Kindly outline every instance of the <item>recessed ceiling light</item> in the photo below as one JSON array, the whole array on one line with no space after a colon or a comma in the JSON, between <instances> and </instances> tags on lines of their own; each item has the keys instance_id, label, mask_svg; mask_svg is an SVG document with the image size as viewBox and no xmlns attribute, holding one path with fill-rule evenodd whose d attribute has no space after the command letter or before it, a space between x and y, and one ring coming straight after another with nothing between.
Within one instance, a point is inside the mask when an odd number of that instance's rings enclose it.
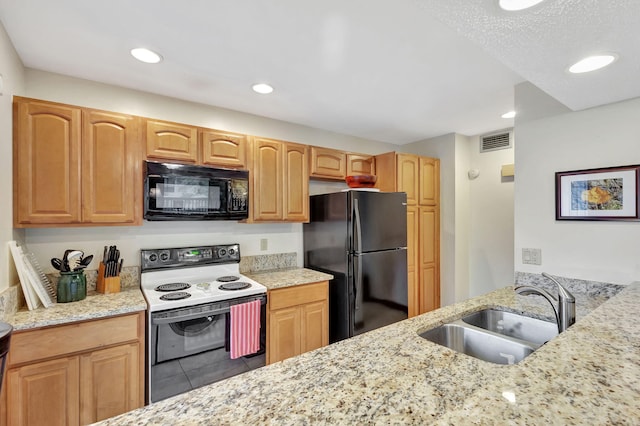
<instances>
[{"instance_id":1,"label":"recessed ceiling light","mask_svg":"<svg viewBox=\"0 0 640 426\"><path fill-rule=\"evenodd\" d=\"M567 70L572 73L584 73L592 71L608 66L616 60L616 55L606 54L608 55L602 55L590 56L581 60L573 65Z\"/></svg>"},{"instance_id":2,"label":"recessed ceiling light","mask_svg":"<svg viewBox=\"0 0 640 426\"><path fill-rule=\"evenodd\" d=\"M514 111L509 111L509 112L502 114L502 116L500 117L507 119L514 118L516 116L516 112Z\"/></svg>"},{"instance_id":3,"label":"recessed ceiling light","mask_svg":"<svg viewBox=\"0 0 640 426\"><path fill-rule=\"evenodd\" d=\"M503 9L507 11L517 11L526 9L534 6L544 0L499 0L499 6Z\"/></svg>"},{"instance_id":4,"label":"recessed ceiling light","mask_svg":"<svg viewBox=\"0 0 640 426\"><path fill-rule=\"evenodd\" d=\"M273 92L273 87L268 84L264 83L257 83L252 86L252 89L256 92L262 94L269 94Z\"/></svg>"},{"instance_id":5,"label":"recessed ceiling light","mask_svg":"<svg viewBox=\"0 0 640 426\"><path fill-rule=\"evenodd\" d=\"M157 63L161 61L162 57L157 53L145 48L135 48L131 50L131 55L137 59L143 62L148 63Z\"/></svg>"}]
</instances>

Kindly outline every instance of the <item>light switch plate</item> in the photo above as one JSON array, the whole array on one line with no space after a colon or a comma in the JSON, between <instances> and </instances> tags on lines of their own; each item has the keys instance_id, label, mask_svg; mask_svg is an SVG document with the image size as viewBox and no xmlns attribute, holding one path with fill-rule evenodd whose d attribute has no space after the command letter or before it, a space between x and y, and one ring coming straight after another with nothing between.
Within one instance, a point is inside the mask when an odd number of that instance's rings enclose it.
<instances>
[{"instance_id":1,"label":"light switch plate","mask_svg":"<svg viewBox=\"0 0 640 426\"><path fill-rule=\"evenodd\" d=\"M535 248L522 248L522 264L540 265L542 264L541 257L541 249Z\"/></svg>"},{"instance_id":2,"label":"light switch plate","mask_svg":"<svg viewBox=\"0 0 640 426\"><path fill-rule=\"evenodd\" d=\"M262 251L266 251L268 248L268 239L264 238L260 240L260 250Z\"/></svg>"}]
</instances>

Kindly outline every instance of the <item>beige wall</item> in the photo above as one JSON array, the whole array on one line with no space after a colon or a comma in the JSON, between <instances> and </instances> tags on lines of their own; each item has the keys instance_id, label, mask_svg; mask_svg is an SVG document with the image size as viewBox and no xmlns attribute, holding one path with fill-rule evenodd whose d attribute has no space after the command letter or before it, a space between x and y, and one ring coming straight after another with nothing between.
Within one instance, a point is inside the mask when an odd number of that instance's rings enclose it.
<instances>
[{"instance_id":1,"label":"beige wall","mask_svg":"<svg viewBox=\"0 0 640 426\"><path fill-rule=\"evenodd\" d=\"M0 73L2 80L0 99L0 182L0 205L2 209L0 216L0 292L9 286L17 283L17 278L13 262L8 250L7 242L16 239L21 240L23 232L18 231L14 232L12 224L12 207L13 203L12 178L12 97L14 93L24 93L24 69L22 63L17 55L3 27L0 23Z\"/></svg>"},{"instance_id":2,"label":"beige wall","mask_svg":"<svg viewBox=\"0 0 640 426\"><path fill-rule=\"evenodd\" d=\"M312 145L324 146L373 154L395 150L397 146L339 134L234 111L188 102L166 97L35 70L27 69L26 74L24 96L145 116L297 142ZM61 256L65 249L71 248L83 250L87 254L99 255L104 245L118 245L127 266L139 264L139 249L144 248L204 244L240 243L243 255L291 252L299 252L298 261L302 265L302 228L300 224L242 224L234 222L146 222L140 227L66 228L26 229L26 244L36 255L41 264L50 269L49 258ZM328 184L311 183L312 194L345 187L342 183ZM268 250L260 251L260 239L268 239Z\"/></svg>"},{"instance_id":3,"label":"beige wall","mask_svg":"<svg viewBox=\"0 0 640 426\"><path fill-rule=\"evenodd\" d=\"M625 284L640 280L640 222L604 221L555 221L555 172L640 164L640 97L631 100L575 112L564 112L561 108L556 115L519 115L516 120L515 129L517 144L515 152L516 173L515 186L515 270L533 273L547 272L563 276ZM548 97L527 83L516 87L516 103L525 106L525 110L540 111L540 102L549 103ZM540 248L542 252L542 266L523 265L521 255L522 248Z\"/></svg>"}]
</instances>

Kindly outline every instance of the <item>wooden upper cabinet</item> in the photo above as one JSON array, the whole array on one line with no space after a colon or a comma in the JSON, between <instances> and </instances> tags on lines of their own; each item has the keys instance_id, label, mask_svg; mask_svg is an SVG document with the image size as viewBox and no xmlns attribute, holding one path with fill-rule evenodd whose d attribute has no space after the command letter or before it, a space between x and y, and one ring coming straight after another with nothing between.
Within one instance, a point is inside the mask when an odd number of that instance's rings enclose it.
<instances>
[{"instance_id":1,"label":"wooden upper cabinet","mask_svg":"<svg viewBox=\"0 0 640 426\"><path fill-rule=\"evenodd\" d=\"M295 222L309 222L309 171L307 159L308 146L290 143L286 143L284 147L284 179L283 183L284 193L284 220Z\"/></svg>"},{"instance_id":2,"label":"wooden upper cabinet","mask_svg":"<svg viewBox=\"0 0 640 426\"><path fill-rule=\"evenodd\" d=\"M16 98L14 108L14 225L73 223L80 223L80 155L81 109L69 106L21 98Z\"/></svg>"},{"instance_id":3,"label":"wooden upper cabinet","mask_svg":"<svg viewBox=\"0 0 640 426\"><path fill-rule=\"evenodd\" d=\"M204 165L229 167L247 169L247 149L248 143L246 135L209 129L200 129L201 153L201 161Z\"/></svg>"},{"instance_id":4,"label":"wooden upper cabinet","mask_svg":"<svg viewBox=\"0 0 640 426\"><path fill-rule=\"evenodd\" d=\"M333 149L316 147L311 147L310 152L311 171L310 175L314 177L344 180L347 174L346 154L345 152Z\"/></svg>"},{"instance_id":5,"label":"wooden upper cabinet","mask_svg":"<svg viewBox=\"0 0 640 426\"><path fill-rule=\"evenodd\" d=\"M83 221L95 223L133 223L140 220L139 203L140 193L142 186L139 168L140 158L139 118L128 115L84 109L83 114L82 181Z\"/></svg>"},{"instance_id":6,"label":"wooden upper cabinet","mask_svg":"<svg viewBox=\"0 0 640 426\"><path fill-rule=\"evenodd\" d=\"M272 221L304 222L309 220L308 191L309 176L308 155L308 146L263 138L254 138L252 149L251 185L250 194L250 206L252 214L249 218L249 222L267 222Z\"/></svg>"},{"instance_id":7,"label":"wooden upper cabinet","mask_svg":"<svg viewBox=\"0 0 640 426\"><path fill-rule=\"evenodd\" d=\"M176 123L147 119L146 122L146 143L147 147L146 152L147 158L154 159L171 160L189 163L198 163L198 129L195 127Z\"/></svg>"},{"instance_id":8,"label":"wooden upper cabinet","mask_svg":"<svg viewBox=\"0 0 640 426\"><path fill-rule=\"evenodd\" d=\"M250 191L251 202L250 207L253 213L252 219L256 221L281 221L283 217L283 151L284 147L282 142L278 141L261 138L255 138L253 148L252 187Z\"/></svg>"},{"instance_id":9,"label":"wooden upper cabinet","mask_svg":"<svg viewBox=\"0 0 640 426\"><path fill-rule=\"evenodd\" d=\"M407 205L414 205L418 204L419 172L419 157L415 155L405 154L397 154L397 176L396 180L397 184L397 191L407 193Z\"/></svg>"},{"instance_id":10,"label":"wooden upper cabinet","mask_svg":"<svg viewBox=\"0 0 640 426\"><path fill-rule=\"evenodd\" d=\"M439 159L424 157L420 157L419 162L419 174L420 178L419 193L419 205L438 205L440 196L439 191L439 178L440 174L439 167Z\"/></svg>"},{"instance_id":11,"label":"wooden upper cabinet","mask_svg":"<svg viewBox=\"0 0 640 426\"><path fill-rule=\"evenodd\" d=\"M348 153L346 157L347 171L346 176L360 175L375 175L375 160L373 156L365 155L360 154Z\"/></svg>"}]
</instances>

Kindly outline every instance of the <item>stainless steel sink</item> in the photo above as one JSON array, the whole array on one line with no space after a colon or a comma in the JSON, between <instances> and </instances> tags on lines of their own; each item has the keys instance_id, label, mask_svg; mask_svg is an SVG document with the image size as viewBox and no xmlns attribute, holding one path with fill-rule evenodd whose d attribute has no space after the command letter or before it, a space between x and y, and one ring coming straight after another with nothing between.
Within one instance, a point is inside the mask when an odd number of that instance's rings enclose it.
<instances>
[{"instance_id":1,"label":"stainless steel sink","mask_svg":"<svg viewBox=\"0 0 640 426\"><path fill-rule=\"evenodd\" d=\"M494 309L486 309L469 315L462 318L462 322L493 332L541 345L545 343L558 335L558 329L556 323L541 320L509 312L502 311Z\"/></svg>"},{"instance_id":2,"label":"stainless steel sink","mask_svg":"<svg viewBox=\"0 0 640 426\"><path fill-rule=\"evenodd\" d=\"M430 341L467 355L486 361L498 364L516 364L536 350L539 345L518 340L466 325L460 321L455 321L421 333L420 336Z\"/></svg>"}]
</instances>

